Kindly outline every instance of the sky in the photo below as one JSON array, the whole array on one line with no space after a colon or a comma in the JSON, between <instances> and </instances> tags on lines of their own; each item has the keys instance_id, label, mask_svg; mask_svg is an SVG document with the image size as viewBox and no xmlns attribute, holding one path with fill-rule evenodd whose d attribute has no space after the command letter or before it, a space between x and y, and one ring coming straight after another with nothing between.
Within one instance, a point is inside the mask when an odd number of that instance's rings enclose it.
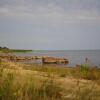
<instances>
[{"instance_id":1,"label":"sky","mask_svg":"<svg viewBox=\"0 0 100 100\"><path fill-rule=\"evenodd\" d=\"M25 49L44 50L85 50L96 49L100 49L100 0L0 0L0 46L6 46L13 49Z\"/></svg>"}]
</instances>

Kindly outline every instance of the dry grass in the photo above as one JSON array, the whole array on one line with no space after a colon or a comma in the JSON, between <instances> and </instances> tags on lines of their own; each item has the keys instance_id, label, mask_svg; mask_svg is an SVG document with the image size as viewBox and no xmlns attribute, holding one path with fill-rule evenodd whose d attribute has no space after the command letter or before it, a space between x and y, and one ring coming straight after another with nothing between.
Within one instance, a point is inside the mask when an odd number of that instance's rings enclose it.
<instances>
[{"instance_id":1,"label":"dry grass","mask_svg":"<svg viewBox=\"0 0 100 100\"><path fill-rule=\"evenodd\" d=\"M88 70L83 68L83 69L58 67L52 66L31 65L8 62L2 62L1 60L0 65L0 100L100 100L100 79L99 77L100 73L100 69L90 69Z\"/></svg>"}]
</instances>

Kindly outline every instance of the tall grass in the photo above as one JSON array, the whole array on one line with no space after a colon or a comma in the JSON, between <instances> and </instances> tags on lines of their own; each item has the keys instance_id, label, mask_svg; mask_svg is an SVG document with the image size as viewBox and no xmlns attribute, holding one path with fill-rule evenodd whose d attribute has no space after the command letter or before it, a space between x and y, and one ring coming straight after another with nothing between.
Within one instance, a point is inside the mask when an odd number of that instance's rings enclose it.
<instances>
[{"instance_id":1,"label":"tall grass","mask_svg":"<svg viewBox=\"0 0 100 100\"><path fill-rule=\"evenodd\" d=\"M64 68L51 66L45 65L47 66L33 65L29 65L23 64L23 69L15 69L8 65L1 62L0 65L0 100L100 100L100 86L99 81L100 83L100 71L99 69L91 68L87 65L82 65L79 69L75 68L68 68L62 67ZM37 73L35 76L34 72L37 71ZM40 74L44 75L40 77ZM46 77L43 76L46 75ZM70 78L71 76L72 80ZM18 67L21 65L17 66ZM69 80L66 79L68 78ZM81 81L86 81L84 82Z\"/></svg>"},{"instance_id":2,"label":"tall grass","mask_svg":"<svg viewBox=\"0 0 100 100\"><path fill-rule=\"evenodd\" d=\"M61 100L61 98L62 98L60 93L63 91L53 80L53 78L49 78L41 81L34 78L34 76L32 77L31 75L29 78L21 79L23 80L20 84L21 78L21 76L13 72L7 71L4 70L6 69L0 68L0 100Z\"/></svg>"},{"instance_id":3,"label":"tall grass","mask_svg":"<svg viewBox=\"0 0 100 100\"><path fill-rule=\"evenodd\" d=\"M96 80L100 79L99 77L100 73L100 69L98 68L92 67L87 64L83 64L82 66L81 64L80 72L81 78L89 80Z\"/></svg>"}]
</instances>

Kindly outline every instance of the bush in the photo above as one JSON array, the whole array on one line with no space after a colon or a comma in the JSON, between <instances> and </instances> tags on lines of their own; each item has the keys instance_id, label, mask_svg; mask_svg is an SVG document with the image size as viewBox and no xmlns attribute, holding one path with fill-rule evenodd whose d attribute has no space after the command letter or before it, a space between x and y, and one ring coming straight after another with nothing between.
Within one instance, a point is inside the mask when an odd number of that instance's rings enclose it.
<instances>
[{"instance_id":1,"label":"bush","mask_svg":"<svg viewBox=\"0 0 100 100\"><path fill-rule=\"evenodd\" d=\"M99 77L98 73L98 69L96 68L91 68L89 65L85 64L81 66L81 77L85 79L91 80L95 80L98 79L98 75Z\"/></svg>"}]
</instances>

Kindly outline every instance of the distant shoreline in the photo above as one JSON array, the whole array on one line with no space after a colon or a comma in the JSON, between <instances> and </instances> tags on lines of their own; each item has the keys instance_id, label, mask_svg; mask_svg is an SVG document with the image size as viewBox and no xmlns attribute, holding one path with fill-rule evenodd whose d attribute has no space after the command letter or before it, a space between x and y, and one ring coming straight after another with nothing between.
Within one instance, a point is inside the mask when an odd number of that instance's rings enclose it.
<instances>
[{"instance_id":1,"label":"distant shoreline","mask_svg":"<svg viewBox=\"0 0 100 100\"><path fill-rule=\"evenodd\" d=\"M23 49L14 49L4 48L0 48L0 52L3 53L22 53L33 52L33 50L29 50L25 49L27 50Z\"/></svg>"},{"instance_id":2,"label":"distant shoreline","mask_svg":"<svg viewBox=\"0 0 100 100\"><path fill-rule=\"evenodd\" d=\"M11 49L12 52L24 53L31 52L34 50L30 50L18 49Z\"/></svg>"}]
</instances>

